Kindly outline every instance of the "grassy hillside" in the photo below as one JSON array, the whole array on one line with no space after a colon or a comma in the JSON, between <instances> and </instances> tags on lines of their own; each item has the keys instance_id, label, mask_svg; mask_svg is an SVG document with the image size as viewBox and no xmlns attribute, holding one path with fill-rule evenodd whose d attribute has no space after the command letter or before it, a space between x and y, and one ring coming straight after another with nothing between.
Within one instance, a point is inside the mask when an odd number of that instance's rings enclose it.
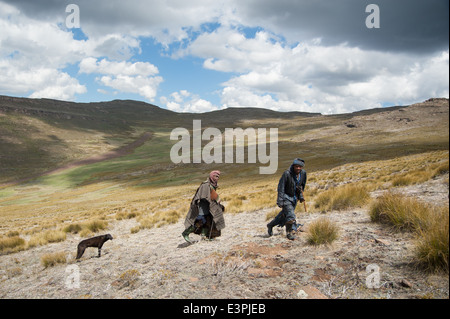
<instances>
[{"instance_id":1,"label":"grassy hillside","mask_svg":"<svg viewBox=\"0 0 450 319\"><path fill-rule=\"evenodd\" d=\"M327 116L295 112L283 113L259 109L230 109L201 114L180 114L165 110L149 104L133 101L115 101L99 103L73 103L42 99L28 99L0 97L0 184L15 181L30 181L42 174L56 168L111 151L134 141L145 132L153 132L152 138L136 149L132 154L102 162L82 166L54 176L47 176L36 183L63 184L68 187L110 180L131 182L143 186L174 184L191 182L192 176L203 175L213 168L219 167L229 178L245 180L249 175L253 179L268 178L258 174L259 164L173 164L170 159L170 150L176 141L170 141L170 132L177 127L183 127L191 131L193 118L202 120L202 128L215 127L223 132L225 128L278 128L279 141L278 150L278 174L288 167L294 157L300 156L305 159L309 171L328 169L347 163L384 160L401 156L439 150L448 150L448 99L434 99L411 106L369 110L348 114Z\"/></svg>"},{"instance_id":2,"label":"grassy hillside","mask_svg":"<svg viewBox=\"0 0 450 319\"><path fill-rule=\"evenodd\" d=\"M107 152L132 141L142 133L142 126L153 126L152 123L170 123L167 118L172 116L172 112L144 103L133 101L113 101L106 103L74 103L43 99L25 99L0 96L0 162L1 166L0 183L30 178L46 171L71 162Z\"/></svg>"},{"instance_id":3,"label":"grassy hillside","mask_svg":"<svg viewBox=\"0 0 450 319\"><path fill-rule=\"evenodd\" d=\"M357 177L372 188L392 186L393 181L418 170L433 171L438 167L448 165L448 99L435 99L410 106L365 111L349 114L328 116L299 113L280 113L256 109L234 109L201 114L178 114L144 103L132 101L117 101L88 104L0 97L0 158L1 182L24 179L17 185L5 185L0 188L0 234L16 232L30 241L35 236L44 236L48 230L60 230L75 223L89 235L89 223L98 222L105 227L117 218L138 218L141 228L172 222L183 216L197 186L212 169L221 169L221 192L228 203L229 212L238 212L273 207L277 181L282 171L289 167L293 158L299 156L306 160L306 168L309 174L310 198L314 197L332 185L353 181ZM278 171L271 175L260 175L258 169L263 164L173 164L170 159L170 149L176 143L168 138L173 128L180 127L192 130L192 119L202 119L202 128L215 127L222 131L226 128L279 128ZM131 152L123 156L86 165L80 165L41 176L45 172L75 161L110 151L134 141L145 132L152 132L151 138Z\"/></svg>"},{"instance_id":4,"label":"grassy hillside","mask_svg":"<svg viewBox=\"0 0 450 319\"><path fill-rule=\"evenodd\" d=\"M156 132L166 136L176 127L192 127L192 119L201 119L205 125L219 128L232 127L242 119L254 119L271 117L288 119L299 114L309 117L315 115L300 112L278 113L273 111L249 108L236 110L232 109L204 114L178 114L147 103L125 100L117 100L109 102L93 103L75 103L44 99L29 99L0 96L0 136L1 140L0 149L0 184L13 181L29 179L50 170L75 161L104 153L131 142L145 131ZM152 146L152 150L161 146L169 147L167 141L157 140ZM167 157L162 162L167 163Z\"/></svg>"}]
</instances>

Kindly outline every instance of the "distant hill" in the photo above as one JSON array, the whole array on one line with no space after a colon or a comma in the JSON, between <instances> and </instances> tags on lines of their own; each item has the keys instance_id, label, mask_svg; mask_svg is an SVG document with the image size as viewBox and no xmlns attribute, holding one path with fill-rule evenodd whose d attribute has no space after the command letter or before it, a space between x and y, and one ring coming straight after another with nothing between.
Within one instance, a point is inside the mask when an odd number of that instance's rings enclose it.
<instances>
[{"instance_id":1,"label":"distant hill","mask_svg":"<svg viewBox=\"0 0 450 319\"><path fill-rule=\"evenodd\" d=\"M199 114L195 113L177 113L148 103L131 100L116 100L105 102L79 103L47 99L35 99L6 96L0 96L0 132L1 142L0 149L1 153L0 157L1 171L0 183L13 180L22 180L67 164L109 152L130 142L145 131L171 130L176 127L192 127L192 119L199 119L210 125L222 128L246 119L289 118L296 116L315 116L321 114L315 113L289 112L284 113L258 108L231 108L223 110Z\"/></svg>"},{"instance_id":2,"label":"distant hill","mask_svg":"<svg viewBox=\"0 0 450 319\"><path fill-rule=\"evenodd\" d=\"M448 149L448 99L432 99L410 106L396 106L336 115L322 115L318 113L292 112L279 112L258 108L232 108L204 113L177 113L148 103L130 100L115 100L107 102L83 103L68 102L49 99L35 99L0 96L0 183L27 179L69 164L109 153L135 141L146 132L152 133L152 140L146 142L136 154L137 162L125 162L116 164L124 171L148 171L150 167L168 167L172 164L168 156L172 143L167 136L176 127L192 128L192 119L202 119L202 127L216 127L220 129L227 127L279 127L279 170L287 165L293 156L307 156L310 168L327 168L353 160L361 161L431 150ZM230 170L239 169L238 175L244 176L253 170L255 165L240 165L232 167L221 165ZM108 169L106 165L100 173L115 176L117 169ZM188 166L191 170L208 169L207 165Z\"/></svg>"},{"instance_id":3,"label":"distant hill","mask_svg":"<svg viewBox=\"0 0 450 319\"><path fill-rule=\"evenodd\" d=\"M111 130L115 132L128 129L132 126L142 121L158 121L163 120L174 115L174 112L160 108L154 105L142 102L129 100L116 100L108 102L78 103L47 99L34 99L0 96L0 112L11 114L21 114L68 124L73 127L100 129Z\"/></svg>"},{"instance_id":4,"label":"distant hill","mask_svg":"<svg viewBox=\"0 0 450 319\"><path fill-rule=\"evenodd\" d=\"M279 112L271 110L253 107L238 108L233 107L221 110L203 113L179 113L164 109L154 105L143 102L131 100L116 100L105 102L79 103L62 101L50 99L34 99L3 96L0 95L0 112L9 113L16 113L60 120L68 120L75 123L81 127L89 126L89 123L104 123L99 126L102 127L107 126L106 121L109 125L120 126L116 129L124 129L129 125L138 125L144 122L154 123L163 126L165 121L171 122L180 120L182 118L190 120L193 118L199 119L225 121L223 120L234 122L238 120L249 119L276 118L290 118L294 116L313 116L322 115L319 113L297 112Z\"/></svg>"}]
</instances>

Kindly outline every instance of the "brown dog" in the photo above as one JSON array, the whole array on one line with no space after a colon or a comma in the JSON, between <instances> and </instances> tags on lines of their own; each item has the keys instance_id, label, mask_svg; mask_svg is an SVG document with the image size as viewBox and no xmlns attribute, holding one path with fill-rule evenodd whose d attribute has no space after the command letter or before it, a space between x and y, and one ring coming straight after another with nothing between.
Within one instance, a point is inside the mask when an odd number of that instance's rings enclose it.
<instances>
[{"instance_id":1,"label":"brown dog","mask_svg":"<svg viewBox=\"0 0 450 319\"><path fill-rule=\"evenodd\" d=\"M84 253L85 249L88 247L97 247L98 249L98 256L96 257L101 257L101 249L104 243L109 240L111 240L114 238L109 234L105 234L107 235L102 235L90 238L83 240L78 244L77 251L77 255L76 259L77 259L81 258Z\"/></svg>"}]
</instances>

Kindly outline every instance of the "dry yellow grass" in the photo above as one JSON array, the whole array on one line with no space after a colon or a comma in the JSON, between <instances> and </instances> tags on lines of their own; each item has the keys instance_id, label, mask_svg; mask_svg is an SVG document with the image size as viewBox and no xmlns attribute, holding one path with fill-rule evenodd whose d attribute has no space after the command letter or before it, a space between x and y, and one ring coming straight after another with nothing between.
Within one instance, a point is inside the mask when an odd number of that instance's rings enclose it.
<instances>
[{"instance_id":1,"label":"dry yellow grass","mask_svg":"<svg viewBox=\"0 0 450 319\"><path fill-rule=\"evenodd\" d=\"M139 214L137 212L125 211L121 211L117 213L116 212L115 218L116 220L120 220L136 218Z\"/></svg>"},{"instance_id":2,"label":"dry yellow grass","mask_svg":"<svg viewBox=\"0 0 450 319\"><path fill-rule=\"evenodd\" d=\"M342 186L330 189L321 193L316 196L314 206L317 210L321 211L342 210L350 208L359 206L363 206L367 202L370 197L369 193L367 189L363 184L359 183L360 184L349 184Z\"/></svg>"},{"instance_id":3,"label":"dry yellow grass","mask_svg":"<svg viewBox=\"0 0 450 319\"><path fill-rule=\"evenodd\" d=\"M79 233L81 237L87 237L101 230L107 229L108 223L106 220L99 219L95 219L93 220L89 220L84 222L80 222L72 223L62 228L62 231L66 233Z\"/></svg>"},{"instance_id":4,"label":"dry yellow grass","mask_svg":"<svg viewBox=\"0 0 450 319\"><path fill-rule=\"evenodd\" d=\"M387 192L380 197L374 200L371 205L369 211L369 215L372 221L386 224L398 230L416 231L420 229L425 229L427 223L429 223L433 216L430 206L418 201L413 198L407 198L400 194L393 192Z\"/></svg>"},{"instance_id":5,"label":"dry yellow grass","mask_svg":"<svg viewBox=\"0 0 450 319\"><path fill-rule=\"evenodd\" d=\"M113 284L122 288L133 286L137 283L141 275L141 273L137 270L133 269L129 269L121 274L117 280L113 282Z\"/></svg>"},{"instance_id":6,"label":"dry yellow grass","mask_svg":"<svg viewBox=\"0 0 450 319\"><path fill-rule=\"evenodd\" d=\"M74 234L78 233L83 230L83 225L80 223L74 223L69 225L68 225L63 228L63 231L67 233L74 233Z\"/></svg>"},{"instance_id":7,"label":"dry yellow grass","mask_svg":"<svg viewBox=\"0 0 450 319\"><path fill-rule=\"evenodd\" d=\"M429 271L439 271L441 270L449 272L449 209L448 208L442 208L435 210L434 215L429 219L425 228L419 229L415 247L415 254L417 259L416 263L422 267Z\"/></svg>"},{"instance_id":8,"label":"dry yellow grass","mask_svg":"<svg viewBox=\"0 0 450 319\"><path fill-rule=\"evenodd\" d=\"M11 236L4 238L0 238L0 253L6 253L18 251L24 249L25 245L25 240L22 238L18 236Z\"/></svg>"},{"instance_id":9,"label":"dry yellow grass","mask_svg":"<svg viewBox=\"0 0 450 319\"><path fill-rule=\"evenodd\" d=\"M322 217L312 222L309 226L306 239L309 245L315 245L330 244L339 237L339 228L336 224L332 223L327 217Z\"/></svg>"},{"instance_id":10,"label":"dry yellow grass","mask_svg":"<svg viewBox=\"0 0 450 319\"><path fill-rule=\"evenodd\" d=\"M400 174L392 180L392 184L394 187L399 186L405 186L409 185L422 183L444 173L449 172L449 162L448 160L445 162L435 163L417 170L408 172L403 174Z\"/></svg>"},{"instance_id":11,"label":"dry yellow grass","mask_svg":"<svg viewBox=\"0 0 450 319\"><path fill-rule=\"evenodd\" d=\"M105 230L108 224L106 221L102 220L99 220L95 219L97 220L92 220L85 223L84 226L85 226L87 230L94 233L99 231L100 230Z\"/></svg>"},{"instance_id":12,"label":"dry yellow grass","mask_svg":"<svg viewBox=\"0 0 450 319\"><path fill-rule=\"evenodd\" d=\"M73 188L62 189L56 186L38 184L31 186L18 186L10 190L3 190L5 195L0 198L0 224L5 232L1 235L3 239L9 232L22 238L31 237L29 242L24 245L16 245L17 249L24 249L38 245L43 245L54 240L65 240L63 233L76 233L84 237L100 231L107 230L110 224L124 218L134 218L141 224L131 232L148 227L159 227L166 224L173 223L186 216L192 198L199 184L195 183L166 187L137 187L131 182L121 184L117 182L101 182ZM448 170L448 151L437 151L386 160L347 164L323 171L308 171L308 181L305 193L309 211L314 211L314 205L319 205L318 209L328 209L315 203L330 195L323 195L326 185L331 189L341 189L340 183L356 182L353 185L362 185L368 191L391 188L393 180L397 177L421 170L429 172L428 179ZM267 217L277 214L279 210L276 206L277 187L279 176L259 176L251 181L236 179L224 175L220 182L219 193L226 208L225 214L268 209ZM56 239L51 239L46 232L56 232ZM303 208L299 206L297 212L302 212ZM356 198L366 197L360 194Z\"/></svg>"},{"instance_id":13,"label":"dry yellow grass","mask_svg":"<svg viewBox=\"0 0 450 319\"><path fill-rule=\"evenodd\" d=\"M429 271L436 271L440 270L449 271L449 207L427 205L412 198L407 198L402 195L394 193L386 193L380 198L374 201L370 208L369 213L372 221L386 224L397 230L405 230L414 232L416 236L415 255L415 263Z\"/></svg>"},{"instance_id":14,"label":"dry yellow grass","mask_svg":"<svg viewBox=\"0 0 450 319\"><path fill-rule=\"evenodd\" d=\"M48 243L60 242L65 240L66 238L66 234L64 231L56 230L49 230L44 232L38 233L31 237L27 244L30 248L32 247L44 245Z\"/></svg>"},{"instance_id":15,"label":"dry yellow grass","mask_svg":"<svg viewBox=\"0 0 450 319\"><path fill-rule=\"evenodd\" d=\"M169 211L159 211L151 215L146 216L139 219L138 220L140 223L140 229L143 229L156 227L158 228L168 224L173 224L177 222L182 215L182 212L175 210L171 210ZM135 232L135 230L132 231Z\"/></svg>"},{"instance_id":16,"label":"dry yellow grass","mask_svg":"<svg viewBox=\"0 0 450 319\"><path fill-rule=\"evenodd\" d=\"M398 178L410 175L419 174L414 183L426 181L438 175L448 172L449 166L449 151L436 151L408 156L398 157L393 159L376 161L371 161L360 163L348 163L326 171L320 171L314 172L314 175L308 178L310 184L316 185L319 190L333 185L358 181L363 182L366 187L371 190L378 189L387 189L393 186L393 182Z\"/></svg>"},{"instance_id":17,"label":"dry yellow grass","mask_svg":"<svg viewBox=\"0 0 450 319\"><path fill-rule=\"evenodd\" d=\"M57 264L66 263L66 256L64 252L58 252L56 253L52 253L43 255L41 258L41 264L46 268L54 266Z\"/></svg>"}]
</instances>

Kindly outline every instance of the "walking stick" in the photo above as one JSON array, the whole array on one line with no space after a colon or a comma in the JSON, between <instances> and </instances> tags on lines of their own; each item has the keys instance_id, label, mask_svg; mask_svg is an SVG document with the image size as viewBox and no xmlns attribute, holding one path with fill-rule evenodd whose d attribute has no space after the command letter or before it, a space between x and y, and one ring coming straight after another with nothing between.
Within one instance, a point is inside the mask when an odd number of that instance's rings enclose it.
<instances>
[{"instance_id":1,"label":"walking stick","mask_svg":"<svg viewBox=\"0 0 450 319\"><path fill-rule=\"evenodd\" d=\"M211 224L209 234L209 238L207 239L211 240L211 236L213 225L214 222L212 218L211 219Z\"/></svg>"},{"instance_id":2,"label":"walking stick","mask_svg":"<svg viewBox=\"0 0 450 319\"><path fill-rule=\"evenodd\" d=\"M302 196L304 200L303 202L304 206L305 212L307 212L306 200L305 199L303 191L301 192L302 194Z\"/></svg>"},{"instance_id":3,"label":"walking stick","mask_svg":"<svg viewBox=\"0 0 450 319\"><path fill-rule=\"evenodd\" d=\"M307 212L306 200L305 200L303 191L301 191L302 196L304 200L303 202L304 206L305 212ZM296 231L297 232L303 232L303 230L301 230L301 228L303 225L304 224L299 224L299 226Z\"/></svg>"}]
</instances>

